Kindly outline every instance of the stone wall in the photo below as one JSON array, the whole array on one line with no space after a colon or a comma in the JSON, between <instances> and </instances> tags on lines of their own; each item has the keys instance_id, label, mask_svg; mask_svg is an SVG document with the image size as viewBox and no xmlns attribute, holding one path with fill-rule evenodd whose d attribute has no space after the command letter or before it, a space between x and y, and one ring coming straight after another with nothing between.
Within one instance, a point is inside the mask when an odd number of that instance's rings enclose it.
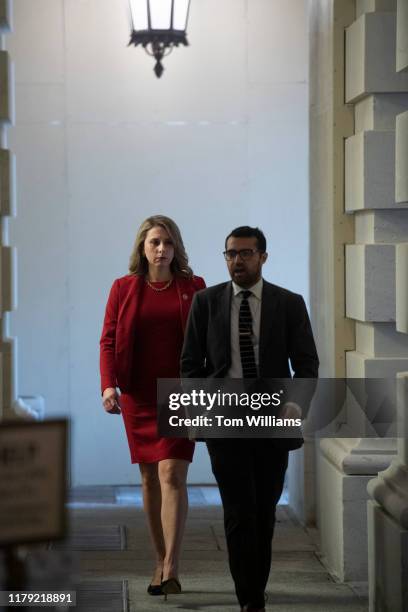
<instances>
[{"instance_id":1,"label":"stone wall","mask_svg":"<svg viewBox=\"0 0 408 612\"><path fill-rule=\"evenodd\" d=\"M313 0L309 5L309 27L310 45L309 58L310 196L310 302L312 323L320 360L320 377L344 377L346 351L354 348L354 323L345 317L345 279L344 244L354 240L353 220L344 211L344 139L353 133L353 112L344 102L344 30L354 19L355 11L354 0ZM320 510L326 503L319 498L322 490L319 484L319 448L316 462L314 442L306 441L304 455L304 522L309 524L316 521L320 530L325 529L325 518L329 514ZM334 543L333 548L339 552L342 548L341 543Z\"/></svg>"},{"instance_id":2,"label":"stone wall","mask_svg":"<svg viewBox=\"0 0 408 612\"><path fill-rule=\"evenodd\" d=\"M14 169L14 157L8 149L7 138L7 128L13 122L12 69L8 53L5 49L5 38L11 29L11 2L7 0L0 0L0 136L1 140L0 159L0 222L1 226L0 241L0 386L0 419L6 418L12 414L12 407L16 398L16 341L9 336L9 313L16 308L15 274L16 270L15 262L16 256L15 249L9 245L8 235L9 225L9 218L15 216Z\"/></svg>"},{"instance_id":3,"label":"stone wall","mask_svg":"<svg viewBox=\"0 0 408 612\"><path fill-rule=\"evenodd\" d=\"M310 80L311 134L311 290L312 316L323 364L321 376L374 377L395 377L398 372L408 369L408 341L406 316L407 286L408 201L406 195L407 172L405 118L408 107L408 73L396 69L396 61L402 64L406 46L401 20L406 20L406 2L397 4L396 0L357 0L353 3L333 2L311 2L318 17L314 19L317 35L311 30L311 38L320 41L311 58L311 70L317 77ZM367 485L371 477L387 467L396 455L396 440L339 438L321 441L317 457L318 520L322 550L328 565L341 580L367 581Z\"/></svg>"},{"instance_id":4,"label":"stone wall","mask_svg":"<svg viewBox=\"0 0 408 612\"><path fill-rule=\"evenodd\" d=\"M407 133L402 133L407 130L408 92L408 73L396 71L397 30L402 38L402 28L397 27L397 2L356 2L356 19L346 31L346 102L353 105L355 118L354 134L345 141L345 209L355 217L355 243L346 247L346 316L356 321L356 350L347 353L347 375L353 377L396 376L397 372L408 369L408 337L404 317L406 298L401 290L405 280L404 243L408 241L408 191L404 187L408 177Z\"/></svg>"},{"instance_id":5,"label":"stone wall","mask_svg":"<svg viewBox=\"0 0 408 612\"><path fill-rule=\"evenodd\" d=\"M387 137L394 145L394 154L387 161L391 173L388 188L391 207L384 212L383 223L389 227L384 236L384 228L379 234L390 250L389 269L386 273L387 315L391 323L383 324L385 333L381 333L380 322L369 323L371 339L377 339L382 354L372 350L375 366L381 365L384 353L392 373L397 372L398 386L397 406L398 422L398 453L386 470L378 473L377 477L369 482L368 489L371 498L368 503L369 612L408 612L408 373L406 369L408 354L407 346L408 332L408 222L408 107L408 6L407 0L398 0L395 9L387 19L390 24L389 46L395 34L395 56L389 60L391 72L393 58L395 62L395 71L392 76L394 85L404 88L405 95L399 96L392 92L387 96L394 108L387 115ZM389 282L392 278L395 285L395 298L390 299L393 287ZM374 212L372 223L376 222L377 212ZM380 20L385 18L379 13L376 18Z\"/></svg>"}]
</instances>

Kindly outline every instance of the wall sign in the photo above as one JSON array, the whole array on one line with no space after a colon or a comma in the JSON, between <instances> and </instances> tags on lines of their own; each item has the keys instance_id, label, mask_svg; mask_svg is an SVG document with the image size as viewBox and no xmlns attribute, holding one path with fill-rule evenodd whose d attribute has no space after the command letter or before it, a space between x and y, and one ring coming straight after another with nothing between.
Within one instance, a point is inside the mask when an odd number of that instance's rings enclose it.
<instances>
[{"instance_id":1,"label":"wall sign","mask_svg":"<svg viewBox=\"0 0 408 612\"><path fill-rule=\"evenodd\" d=\"M28 422L24 421L0 423L0 546L5 546L36 541L47 541L61 538L65 535L66 525L65 505L66 483L67 421L62 419L37 422Z\"/></svg>"}]
</instances>

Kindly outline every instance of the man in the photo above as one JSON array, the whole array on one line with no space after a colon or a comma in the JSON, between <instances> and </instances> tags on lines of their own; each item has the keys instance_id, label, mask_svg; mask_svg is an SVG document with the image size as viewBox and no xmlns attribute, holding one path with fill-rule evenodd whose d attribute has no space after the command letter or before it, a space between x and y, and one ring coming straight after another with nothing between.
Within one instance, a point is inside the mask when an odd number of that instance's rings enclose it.
<instances>
[{"instance_id":1,"label":"man","mask_svg":"<svg viewBox=\"0 0 408 612\"><path fill-rule=\"evenodd\" d=\"M304 302L301 296L262 280L262 267L267 258L265 235L257 228L244 226L234 229L226 238L224 254L232 281L220 284L195 294L189 317L181 360L182 378L226 377L233 378L291 378L290 364L296 378L315 378L318 373L318 359L309 319ZM219 486L224 510L224 522L230 566L241 611L260 612L265 609L265 590L271 566L271 546L275 521L275 510L282 491L288 460L288 451L301 446L303 440L287 438L259 438L255 439L206 439L213 472ZM293 403L282 406L280 417L295 418L300 416L300 407Z\"/></svg>"}]
</instances>

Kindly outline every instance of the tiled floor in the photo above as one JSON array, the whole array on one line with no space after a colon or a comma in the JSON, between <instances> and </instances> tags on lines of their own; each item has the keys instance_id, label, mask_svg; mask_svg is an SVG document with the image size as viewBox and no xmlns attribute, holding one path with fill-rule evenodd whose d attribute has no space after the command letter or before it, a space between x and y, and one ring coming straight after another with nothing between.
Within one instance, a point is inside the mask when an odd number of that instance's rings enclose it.
<instances>
[{"instance_id":1,"label":"tiled floor","mask_svg":"<svg viewBox=\"0 0 408 612\"><path fill-rule=\"evenodd\" d=\"M68 504L70 508L81 508L91 507L94 505L111 505L130 506L140 508L143 506L141 486L124 486L112 487L102 486L100 487L78 487L72 490L70 496ZM210 505L217 506L221 506L221 501L218 488L214 486L196 487L188 487L189 505L191 507L206 506Z\"/></svg>"},{"instance_id":2,"label":"tiled floor","mask_svg":"<svg viewBox=\"0 0 408 612\"><path fill-rule=\"evenodd\" d=\"M153 565L150 544L141 502L141 492L139 487L87 487L73 490L70 498L71 538L61 548L71 552L77 560L77 568L81 586L83 606L79 609L89 612L139 612L179 610L200 610L204 612L235 612L239 611L228 567L220 502L217 487L189 487L190 508L183 548L181 567L182 594L171 596L165 604L162 597L150 597L146 592ZM368 608L366 598L357 596L349 585L336 583L325 569L311 537L295 520L286 505L280 505L278 510L272 569L268 590L269 596L267 610L286 612L366 612Z\"/></svg>"},{"instance_id":3,"label":"tiled floor","mask_svg":"<svg viewBox=\"0 0 408 612\"><path fill-rule=\"evenodd\" d=\"M95 505L114 505L131 506L140 508L143 507L141 486L119 486L115 487L103 486L99 487L81 487L71 490L68 507L73 508L89 508ZM214 486L188 486L189 507L206 506L221 506L221 500L218 487ZM287 504L288 500L286 489L281 496L280 504Z\"/></svg>"}]
</instances>

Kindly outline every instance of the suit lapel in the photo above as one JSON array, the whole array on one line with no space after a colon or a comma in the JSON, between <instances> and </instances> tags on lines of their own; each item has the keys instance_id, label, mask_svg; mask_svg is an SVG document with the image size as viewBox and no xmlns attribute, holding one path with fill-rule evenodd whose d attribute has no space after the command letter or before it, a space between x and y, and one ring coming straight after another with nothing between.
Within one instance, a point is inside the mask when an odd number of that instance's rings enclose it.
<instances>
[{"instance_id":1,"label":"suit lapel","mask_svg":"<svg viewBox=\"0 0 408 612\"><path fill-rule=\"evenodd\" d=\"M217 309L218 313L217 320L218 323L217 328L217 334L219 334L219 338L225 337L225 352L229 362L231 357L231 309L232 287L232 282L227 282L218 295L218 300Z\"/></svg>"},{"instance_id":2,"label":"suit lapel","mask_svg":"<svg viewBox=\"0 0 408 612\"><path fill-rule=\"evenodd\" d=\"M264 280L263 285L261 311L260 334L259 361L260 374L262 371L262 367L264 363L267 349L271 350L271 340L279 323L277 314L278 306L278 297L273 285Z\"/></svg>"}]
</instances>

